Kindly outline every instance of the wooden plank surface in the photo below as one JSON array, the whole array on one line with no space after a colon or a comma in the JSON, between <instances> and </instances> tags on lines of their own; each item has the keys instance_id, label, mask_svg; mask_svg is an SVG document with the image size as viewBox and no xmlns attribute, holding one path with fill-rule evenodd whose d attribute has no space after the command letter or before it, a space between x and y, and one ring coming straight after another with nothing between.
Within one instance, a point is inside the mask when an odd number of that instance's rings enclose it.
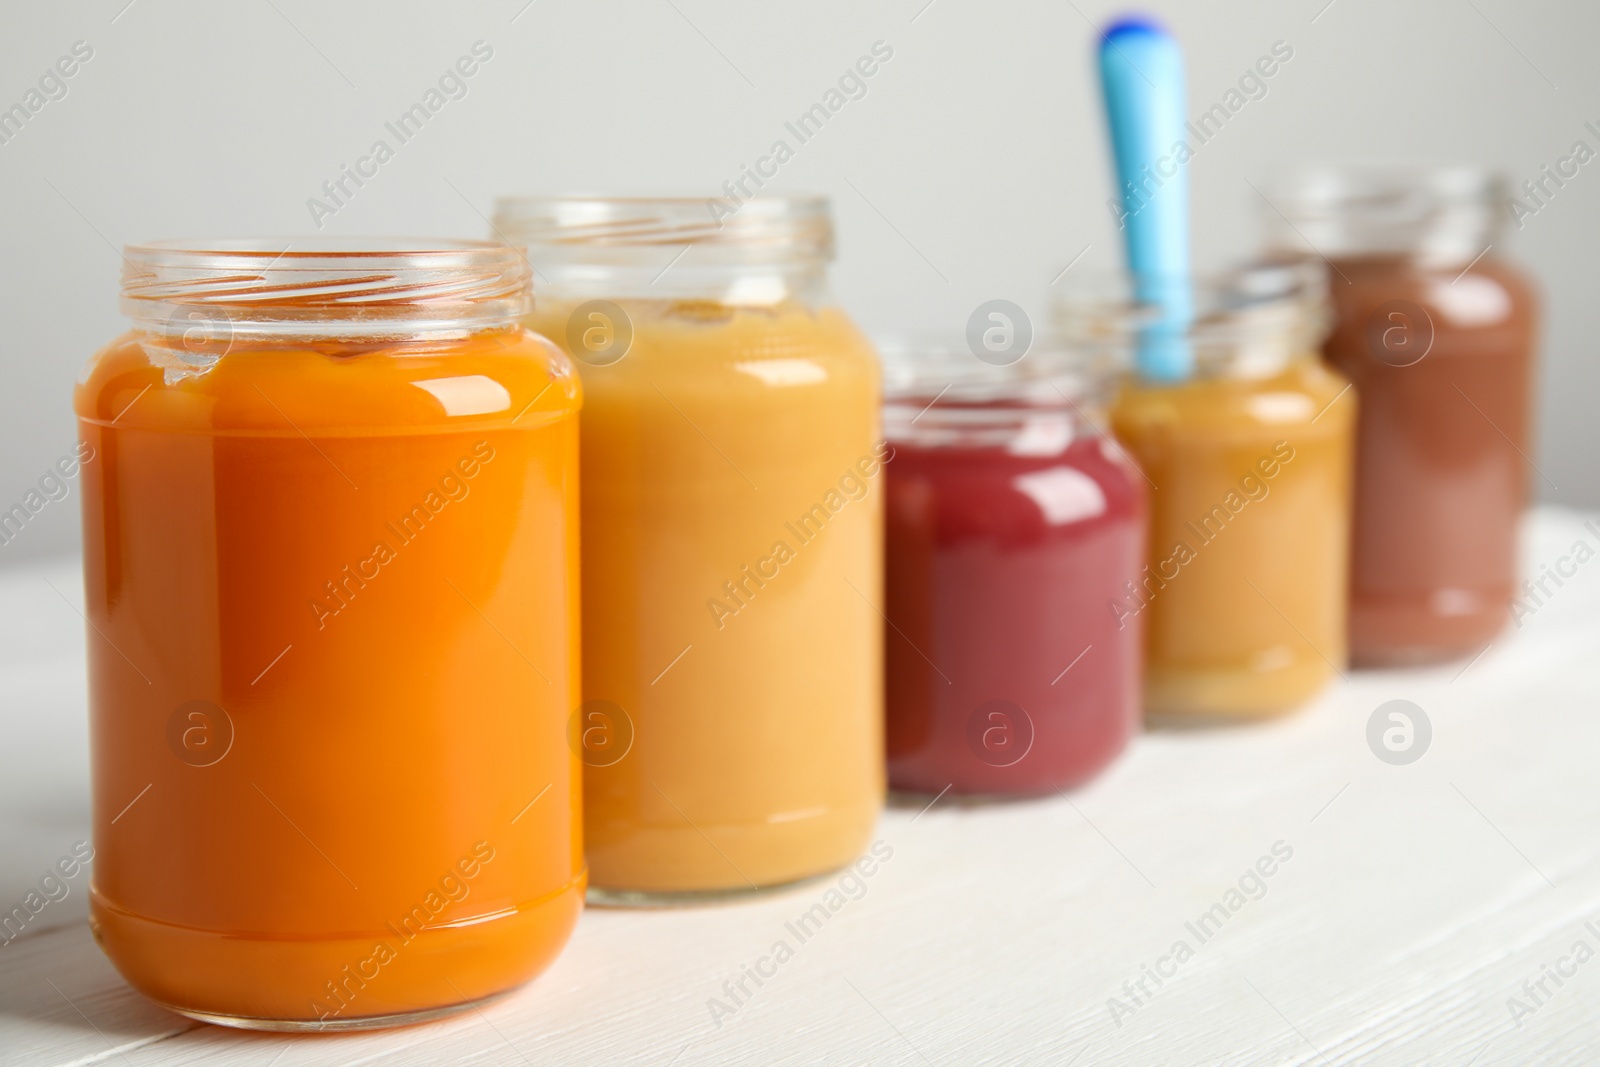
<instances>
[{"instance_id":1,"label":"wooden plank surface","mask_svg":"<svg viewBox=\"0 0 1600 1067\"><path fill-rule=\"evenodd\" d=\"M803 943L787 925L828 897L834 878L742 904L666 911L588 910L562 959L539 980L486 1009L436 1024L377 1034L288 1038L193 1025L146 1004L118 980L83 926L84 876L0 955L0 1065L591 1063L677 1065L736 1063L1073 1064L1593 1064L1600 1039L1600 956L1577 963L1574 946L1600 950L1600 562L1588 562L1528 619L1469 666L1351 674L1300 715L1267 725L1145 734L1103 779L1067 797L1007 804L897 802L883 817L878 836L894 854ZM68 562L0 573L0 903L12 904L87 831L83 640L75 566ZM1415 701L1433 723L1432 745L1417 763L1392 767L1369 750L1365 726L1375 707L1391 698ZM1571 512L1543 511L1529 524L1525 565L1535 575L1581 539L1600 549L1600 537ZM736 1004L725 988L783 939L794 954Z\"/></svg>"}]
</instances>

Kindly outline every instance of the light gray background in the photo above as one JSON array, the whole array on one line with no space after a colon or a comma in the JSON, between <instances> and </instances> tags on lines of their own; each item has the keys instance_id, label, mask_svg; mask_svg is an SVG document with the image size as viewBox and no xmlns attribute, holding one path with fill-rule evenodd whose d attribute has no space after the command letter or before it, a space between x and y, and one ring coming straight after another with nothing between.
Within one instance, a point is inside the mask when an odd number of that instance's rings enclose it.
<instances>
[{"instance_id":1,"label":"light gray background","mask_svg":"<svg viewBox=\"0 0 1600 1067\"><path fill-rule=\"evenodd\" d=\"M841 238L834 283L843 303L869 331L960 327L978 302L1005 296L1043 318L1053 278L1087 246L1074 271L1111 270L1121 260L1105 202L1112 190L1092 64L1092 29L1119 8L1092 0L827 0L777 5L721 0L544 0L465 4L240 0L236 3L94 0L90 3L9 5L0 39L0 109L12 105L79 39L96 54L0 153L4 222L4 388L0 392L0 509L11 506L73 442L70 387L89 354L123 329L116 302L121 244L162 237L309 233L307 199L378 139L478 39L491 45L494 59L324 227L323 233L485 236L493 197L509 192L711 192L765 152L783 130L880 39L895 55L770 186L832 195ZM1191 115L1214 103L1279 39L1295 56L1191 163L1197 259L1213 266L1247 254L1260 236L1260 203L1248 185L1297 160L1490 161L1522 181L1584 140L1600 149L1584 121L1600 121L1600 7L1575 0L1173 0L1149 5L1187 44ZM1596 368L1589 341L1600 321L1593 285L1600 160L1593 161L1506 244L1543 282L1548 301L1537 453L1541 499L1600 505ZM43 511L0 555L1 562L75 547L77 493Z\"/></svg>"}]
</instances>

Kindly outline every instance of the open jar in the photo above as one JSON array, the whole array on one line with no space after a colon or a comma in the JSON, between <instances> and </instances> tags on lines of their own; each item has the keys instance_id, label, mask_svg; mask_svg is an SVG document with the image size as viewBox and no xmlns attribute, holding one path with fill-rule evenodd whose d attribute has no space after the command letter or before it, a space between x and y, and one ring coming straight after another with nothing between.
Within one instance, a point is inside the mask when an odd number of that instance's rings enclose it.
<instances>
[{"instance_id":1,"label":"open jar","mask_svg":"<svg viewBox=\"0 0 1600 1067\"><path fill-rule=\"evenodd\" d=\"M883 801L879 369L871 347L827 294L826 269L834 247L828 203L816 198L752 199L733 213L713 213L702 199L531 198L501 201L494 229L521 244L544 282L531 325L562 342L578 362L586 397L581 429L586 839L594 900L629 903L691 900L781 885L842 867L867 845Z\"/></svg>"},{"instance_id":2,"label":"open jar","mask_svg":"<svg viewBox=\"0 0 1600 1067\"><path fill-rule=\"evenodd\" d=\"M520 325L530 303L528 267L515 249L478 243L296 241L144 244L126 249L122 304L134 327L91 358L74 394L84 462L84 551L96 861L90 906L95 939L134 988L175 1011L204 1021L265 1030L357 1029L413 1022L460 1010L522 983L552 962L575 924L584 892L576 757L563 736L577 693L577 382L566 355Z\"/></svg>"},{"instance_id":3,"label":"open jar","mask_svg":"<svg viewBox=\"0 0 1600 1067\"><path fill-rule=\"evenodd\" d=\"M891 786L906 791L1004 795L1049 794L1090 779L1120 752L1138 724L1143 620L1118 618L1109 607L1139 575L1145 555L1145 482L1135 466L1098 429L1111 380L1045 353L1031 353L1009 366L992 366L960 346L922 343L885 345L885 435L893 451L886 469L886 744Z\"/></svg>"},{"instance_id":4,"label":"open jar","mask_svg":"<svg viewBox=\"0 0 1600 1067\"><path fill-rule=\"evenodd\" d=\"M1509 191L1501 177L1475 168L1398 169L1332 168L1302 172L1272 194L1276 211L1264 213L1273 254L1327 257L1334 322L1321 353L1325 361L1354 382L1361 399L1357 436L1350 606L1350 652L1357 665L1400 666L1475 655L1505 627L1516 591L1516 535L1528 493L1532 386L1539 303L1532 280L1498 254Z\"/></svg>"},{"instance_id":5,"label":"open jar","mask_svg":"<svg viewBox=\"0 0 1600 1067\"><path fill-rule=\"evenodd\" d=\"M1149 478L1151 510L1148 564L1115 604L1118 617L1143 616L1146 636L1145 705L1151 716L1181 719L1251 717L1286 711L1311 698L1344 663L1350 467L1355 405L1347 380L1314 358L1325 315L1321 272L1299 264L1248 269L1199 286L1198 315L1184 338L1194 357L1194 373L1178 384L1128 377L1110 407L1113 432ZM1065 345L1082 356L1129 364L1153 311L1103 293L1070 294L1056 310Z\"/></svg>"}]
</instances>

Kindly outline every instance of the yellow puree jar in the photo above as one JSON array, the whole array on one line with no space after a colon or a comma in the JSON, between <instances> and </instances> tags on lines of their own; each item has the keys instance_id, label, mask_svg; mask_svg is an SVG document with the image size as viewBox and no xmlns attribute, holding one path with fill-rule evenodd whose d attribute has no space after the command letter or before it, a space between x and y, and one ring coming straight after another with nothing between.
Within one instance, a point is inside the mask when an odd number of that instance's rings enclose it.
<instances>
[{"instance_id":1,"label":"yellow puree jar","mask_svg":"<svg viewBox=\"0 0 1600 1067\"><path fill-rule=\"evenodd\" d=\"M1146 638L1145 701L1147 715L1160 720L1253 718L1288 711L1313 698L1346 663L1346 598L1356 397L1347 379L1315 358L1325 323L1326 282L1319 268L1297 263L1257 265L1201 287L1202 312L1188 334L1196 366L1189 380L1172 385L1130 377L1110 407L1115 438L1138 463L1149 481L1151 517L1147 567L1107 608L1120 621L1143 618ZM1069 302L1058 310L1067 341L1098 360L1131 363L1145 309L1092 299Z\"/></svg>"},{"instance_id":2,"label":"yellow puree jar","mask_svg":"<svg viewBox=\"0 0 1600 1067\"><path fill-rule=\"evenodd\" d=\"M561 343L577 359L587 399L580 419L583 705L574 709L568 737L586 764L584 798L591 901L637 903L745 892L819 875L849 863L867 843L883 800L881 558L882 447L879 432L879 369L872 348L826 294L826 265L834 249L828 204L821 198L751 200L730 215L702 200L573 198L502 200L494 225L499 237L526 246L542 290L529 325Z\"/></svg>"}]
</instances>

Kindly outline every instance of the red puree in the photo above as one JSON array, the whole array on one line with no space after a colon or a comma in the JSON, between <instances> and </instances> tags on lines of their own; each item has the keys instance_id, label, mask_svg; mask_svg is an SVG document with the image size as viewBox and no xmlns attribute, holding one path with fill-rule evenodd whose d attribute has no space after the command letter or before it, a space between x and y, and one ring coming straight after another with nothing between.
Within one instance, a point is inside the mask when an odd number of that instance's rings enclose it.
<instances>
[{"instance_id":1,"label":"red puree","mask_svg":"<svg viewBox=\"0 0 1600 1067\"><path fill-rule=\"evenodd\" d=\"M1123 583L1136 577L1144 558L1145 504L1142 476L1107 442L1081 435L1052 454L1015 454L1001 445L932 447L895 441L892 461L887 463L886 671L887 747L890 782L897 789L934 793L1037 794L1082 783L1107 765L1125 745L1140 715L1141 629L1135 617L1122 629L1107 605L1125 594Z\"/></svg>"}]
</instances>

